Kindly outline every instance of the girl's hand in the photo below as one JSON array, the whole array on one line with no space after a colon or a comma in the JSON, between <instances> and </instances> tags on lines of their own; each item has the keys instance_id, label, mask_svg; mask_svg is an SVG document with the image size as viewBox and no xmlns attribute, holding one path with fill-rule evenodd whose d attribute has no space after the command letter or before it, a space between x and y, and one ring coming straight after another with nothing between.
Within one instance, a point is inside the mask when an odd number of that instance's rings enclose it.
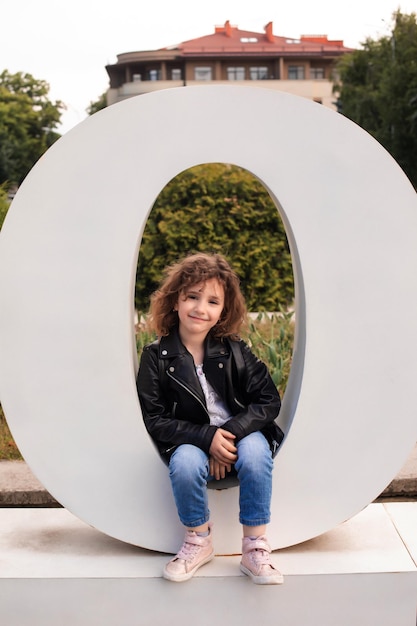
<instances>
[{"instance_id":1,"label":"girl's hand","mask_svg":"<svg viewBox=\"0 0 417 626\"><path fill-rule=\"evenodd\" d=\"M212 476L217 480L219 480L226 477L226 472L231 472L231 464L223 464L218 462L214 457L210 456L209 459L209 472L211 476Z\"/></svg>"},{"instance_id":2,"label":"girl's hand","mask_svg":"<svg viewBox=\"0 0 417 626\"><path fill-rule=\"evenodd\" d=\"M220 464L224 466L230 466L236 462L237 458L237 449L233 442L235 435L221 428L218 428L213 438L209 452L212 457Z\"/></svg>"}]
</instances>

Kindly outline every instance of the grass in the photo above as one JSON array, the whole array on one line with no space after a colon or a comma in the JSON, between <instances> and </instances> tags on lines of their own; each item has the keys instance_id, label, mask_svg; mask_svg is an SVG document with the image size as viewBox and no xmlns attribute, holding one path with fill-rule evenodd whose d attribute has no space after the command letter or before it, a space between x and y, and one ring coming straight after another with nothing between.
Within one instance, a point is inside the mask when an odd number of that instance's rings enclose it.
<instances>
[{"instance_id":1,"label":"grass","mask_svg":"<svg viewBox=\"0 0 417 626\"><path fill-rule=\"evenodd\" d=\"M242 335L257 356L266 363L273 379L282 397L285 390L291 365L294 336L294 319L292 311L271 314L261 313L254 318L250 316L246 327ZM0 403L0 460L18 460L22 458L8 427L2 408ZM139 357L144 345L152 341L154 337L146 330L144 324L139 323L137 327L136 341Z\"/></svg>"},{"instance_id":2,"label":"grass","mask_svg":"<svg viewBox=\"0 0 417 626\"><path fill-rule=\"evenodd\" d=\"M15 442L11 434L4 415L1 405L0 406L0 460L21 460L21 455Z\"/></svg>"},{"instance_id":3,"label":"grass","mask_svg":"<svg viewBox=\"0 0 417 626\"><path fill-rule=\"evenodd\" d=\"M254 319L249 319L247 332L242 334L244 338L251 347L252 351L267 365L272 378L282 397L283 397L288 380L292 361L292 357L294 338L294 313L292 311L271 314L261 313Z\"/></svg>"}]
</instances>

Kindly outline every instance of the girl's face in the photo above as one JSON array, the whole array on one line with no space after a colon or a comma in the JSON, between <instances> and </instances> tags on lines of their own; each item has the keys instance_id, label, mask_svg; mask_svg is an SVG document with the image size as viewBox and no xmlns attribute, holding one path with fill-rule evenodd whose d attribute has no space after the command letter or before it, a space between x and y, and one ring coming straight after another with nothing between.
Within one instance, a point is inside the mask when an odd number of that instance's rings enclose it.
<instances>
[{"instance_id":1,"label":"girl's face","mask_svg":"<svg viewBox=\"0 0 417 626\"><path fill-rule=\"evenodd\" d=\"M221 316L224 306L224 289L221 283L217 279L213 278L193 286L186 292L179 295L176 307L179 319L179 330L183 340L194 338L203 341L209 331L217 323Z\"/></svg>"}]
</instances>

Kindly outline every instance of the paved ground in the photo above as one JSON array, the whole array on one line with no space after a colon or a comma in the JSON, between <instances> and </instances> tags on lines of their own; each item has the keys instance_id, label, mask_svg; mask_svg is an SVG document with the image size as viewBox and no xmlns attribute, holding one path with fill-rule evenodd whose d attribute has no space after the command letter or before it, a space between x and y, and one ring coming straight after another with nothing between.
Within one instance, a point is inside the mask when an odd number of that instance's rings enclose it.
<instances>
[{"instance_id":1,"label":"paved ground","mask_svg":"<svg viewBox=\"0 0 417 626\"><path fill-rule=\"evenodd\" d=\"M24 461L0 461L0 507L60 507L59 503L46 491L42 485L34 476ZM407 500L417 500L417 443L410 456L402 469L380 496L380 498Z\"/></svg>"}]
</instances>

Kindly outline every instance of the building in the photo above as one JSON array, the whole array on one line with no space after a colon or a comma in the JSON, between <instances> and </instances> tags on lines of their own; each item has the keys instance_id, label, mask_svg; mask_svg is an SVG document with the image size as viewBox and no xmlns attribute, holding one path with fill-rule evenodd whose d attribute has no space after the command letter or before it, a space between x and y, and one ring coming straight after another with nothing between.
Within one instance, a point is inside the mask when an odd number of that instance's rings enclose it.
<instances>
[{"instance_id":1,"label":"building","mask_svg":"<svg viewBox=\"0 0 417 626\"><path fill-rule=\"evenodd\" d=\"M116 63L106 67L110 80L110 87L107 94L107 104L110 105L130 97L166 88L204 84L223 84L232 80L235 84L260 86L283 91L308 98L331 108L335 108L333 89L335 62L344 54L353 50L344 46L342 40L330 41L326 35L302 35L299 40L274 35L272 21L266 25L263 33L241 30L227 22L223 26L217 26L212 34L158 50L130 52L119 54Z\"/></svg>"}]
</instances>

